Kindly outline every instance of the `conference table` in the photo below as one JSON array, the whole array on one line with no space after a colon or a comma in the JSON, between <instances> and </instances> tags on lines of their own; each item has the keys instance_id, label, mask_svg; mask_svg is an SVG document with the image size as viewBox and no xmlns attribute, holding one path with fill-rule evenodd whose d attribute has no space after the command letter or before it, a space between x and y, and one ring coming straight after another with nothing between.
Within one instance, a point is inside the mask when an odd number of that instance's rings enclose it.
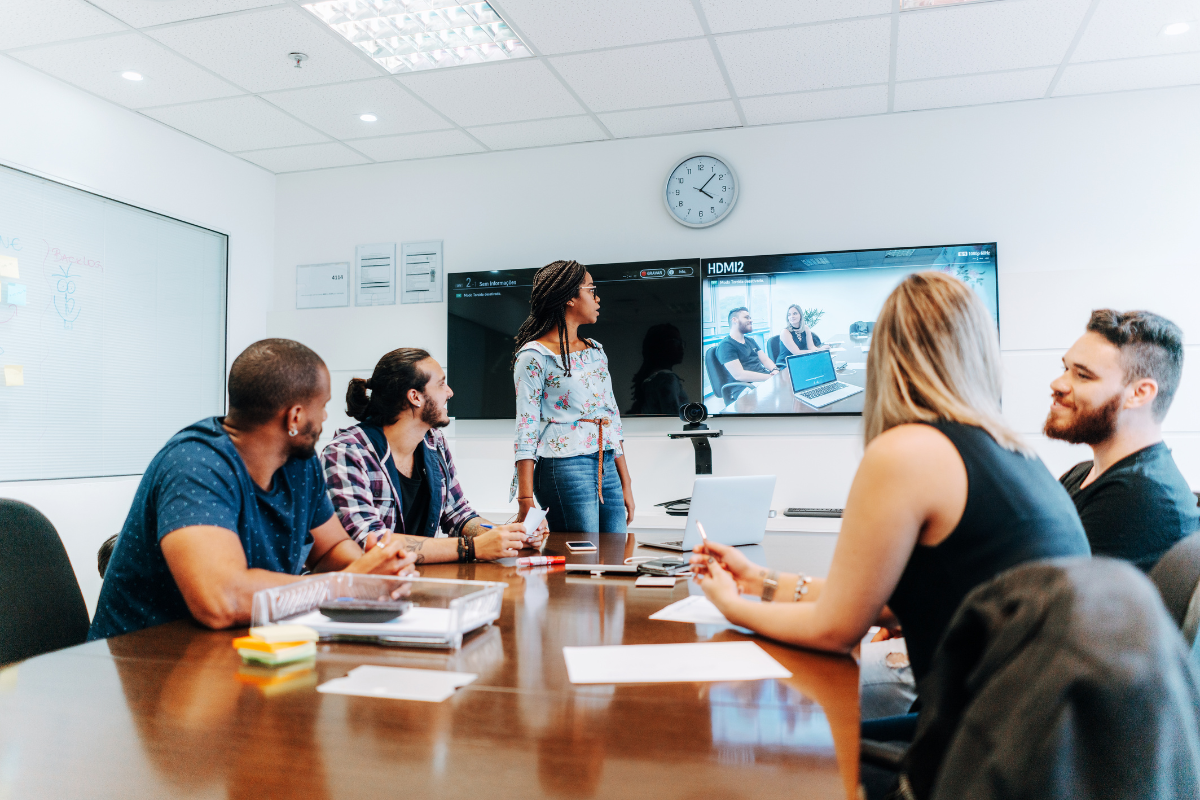
<instances>
[{"instance_id":1,"label":"conference table","mask_svg":"<svg viewBox=\"0 0 1200 800\"><path fill-rule=\"evenodd\" d=\"M690 594L686 579L671 588L635 588L632 576L594 578L553 568L519 569L507 562L425 565L423 576L506 582L500 619L468 637L457 652L341 643L319 644L315 666L274 681L266 670L244 667L230 642L246 630L209 631L185 620L40 656L0 672L0 798L368 798L388 797L495 798L574 797L721 800L785 797L844 798L858 795L858 672L853 659L791 648L723 626L649 620L650 614ZM751 638L794 675L789 679L717 683L572 685L567 678L562 646L740 641ZM441 704L317 693L314 687L363 664L474 672L480 677ZM571 562L618 563L629 556L665 553L638 547L633 534L552 534L542 554L567 555ZM598 553L568 554L565 541L587 538L599 544Z\"/></svg>"},{"instance_id":2,"label":"conference table","mask_svg":"<svg viewBox=\"0 0 1200 800\"><path fill-rule=\"evenodd\" d=\"M818 409L804 403L796 397L792 389L789 370L785 367L764 381L756 383L754 389L743 392L734 402L733 409L736 413L779 414L803 413L808 414L827 414L862 413L865 394L861 392ZM860 362L859 366L836 373L837 379L844 383L861 387L866 385L865 363ZM835 360L841 360L840 356L835 356Z\"/></svg>"}]
</instances>

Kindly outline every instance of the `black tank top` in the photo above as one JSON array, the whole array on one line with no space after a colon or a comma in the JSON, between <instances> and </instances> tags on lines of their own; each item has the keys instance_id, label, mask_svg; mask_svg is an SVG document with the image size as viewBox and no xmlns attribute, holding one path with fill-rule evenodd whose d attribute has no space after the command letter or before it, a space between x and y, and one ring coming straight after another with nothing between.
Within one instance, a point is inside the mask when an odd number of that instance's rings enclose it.
<instances>
[{"instance_id":1,"label":"black tank top","mask_svg":"<svg viewBox=\"0 0 1200 800\"><path fill-rule=\"evenodd\" d=\"M969 493L962 518L952 533L935 547L917 544L888 603L901 622L915 679L919 682L930 668L934 651L962 600L971 590L1011 567L1034 560L1090 554L1088 542L1071 498L1040 460L1004 449L982 428L950 422L929 423L952 441L965 464Z\"/></svg>"}]
</instances>

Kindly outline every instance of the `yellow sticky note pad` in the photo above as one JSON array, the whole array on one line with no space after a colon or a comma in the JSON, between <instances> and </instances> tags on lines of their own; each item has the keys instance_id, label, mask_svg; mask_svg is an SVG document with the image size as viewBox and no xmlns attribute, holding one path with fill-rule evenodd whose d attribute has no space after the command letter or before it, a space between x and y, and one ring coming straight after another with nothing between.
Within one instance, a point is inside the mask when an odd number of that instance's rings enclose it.
<instances>
[{"instance_id":1,"label":"yellow sticky note pad","mask_svg":"<svg viewBox=\"0 0 1200 800\"><path fill-rule=\"evenodd\" d=\"M23 365L5 365L4 370L5 386L24 386Z\"/></svg>"},{"instance_id":2,"label":"yellow sticky note pad","mask_svg":"<svg viewBox=\"0 0 1200 800\"><path fill-rule=\"evenodd\" d=\"M0 256L0 277L19 279L19 266L17 257L5 256Z\"/></svg>"}]
</instances>

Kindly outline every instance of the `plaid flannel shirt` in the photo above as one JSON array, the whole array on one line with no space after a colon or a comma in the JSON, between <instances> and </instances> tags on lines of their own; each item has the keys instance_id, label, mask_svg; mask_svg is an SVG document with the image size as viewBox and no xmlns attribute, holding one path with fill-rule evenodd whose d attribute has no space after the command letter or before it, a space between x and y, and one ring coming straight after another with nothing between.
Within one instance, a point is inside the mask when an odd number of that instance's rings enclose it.
<instances>
[{"instance_id":1,"label":"plaid flannel shirt","mask_svg":"<svg viewBox=\"0 0 1200 800\"><path fill-rule=\"evenodd\" d=\"M322 461L329 494L339 519L349 535L361 546L366 546L368 538L387 530L405 534L399 491L391 483L381 457L374 449L368 437L361 427L356 425L339 431L322 453ZM441 469L440 496L431 497L431 507L440 508L440 529L450 536L460 536L465 523L478 515L466 500L444 437L439 430L430 430L423 441L427 449L440 455Z\"/></svg>"}]
</instances>

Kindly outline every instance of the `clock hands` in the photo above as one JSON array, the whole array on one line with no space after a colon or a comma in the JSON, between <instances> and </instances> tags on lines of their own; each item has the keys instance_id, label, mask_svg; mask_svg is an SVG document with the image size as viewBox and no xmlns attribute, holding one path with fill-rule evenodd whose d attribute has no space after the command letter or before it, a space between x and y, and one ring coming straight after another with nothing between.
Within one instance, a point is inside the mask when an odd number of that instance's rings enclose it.
<instances>
[{"instance_id":1,"label":"clock hands","mask_svg":"<svg viewBox=\"0 0 1200 800\"><path fill-rule=\"evenodd\" d=\"M705 182L704 186L699 187L695 187L701 192L711 199L714 197L703 190L705 186L706 187L711 180L715 177L715 173L709 176L711 177Z\"/></svg>"}]
</instances>

